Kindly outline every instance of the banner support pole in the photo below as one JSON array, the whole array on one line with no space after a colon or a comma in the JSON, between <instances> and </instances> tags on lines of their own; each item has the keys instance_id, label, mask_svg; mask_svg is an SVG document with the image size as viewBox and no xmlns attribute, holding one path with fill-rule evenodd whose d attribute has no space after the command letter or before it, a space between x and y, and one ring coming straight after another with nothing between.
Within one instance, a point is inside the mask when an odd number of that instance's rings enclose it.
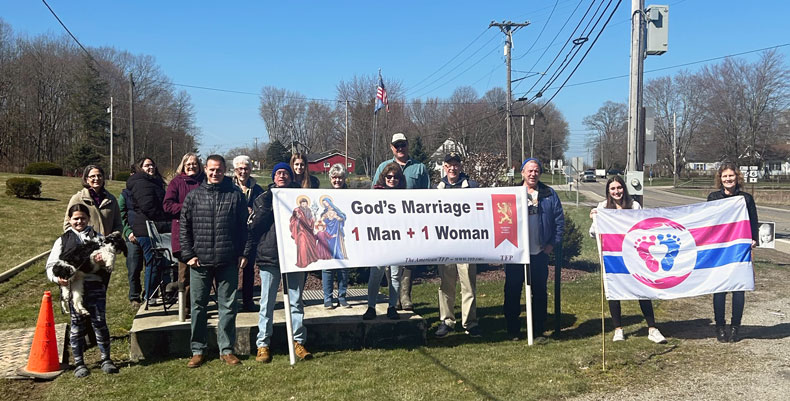
<instances>
[{"instance_id":1,"label":"banner support pole","mask_svg":"<svg viewBox=\"0 0 790 401\"><path fill-rule=\"evenodd\" d=\"M533 346L533 332L532 309L531 284L531 264L524 264L525 280L525 286L526 310L527 332L527 336L528 346Z\"/></svg>"},{"instance_id":2,"label":"banner support pole","mask_svg":"<svg viewBox=\"0 0 790 401\"><path fill-rule=\"evenodd\" d=\"M605 302L604 291L604 266L602 258L601 243L601 236L599 233L597 225L597 219L594 219L595 230L596 234L596 240L598 248L598 252L600 267L601 289L601 334L602 356L602 371L606 371L605 358L605 320L604 313L605 315L604 306Z\"/></svg>"},{"instance_id":3,"label":"banner support pole","mask_svg":"<svg viewBox=\"0 0 790 401\"><path fill-rule=\"evenodd\" d=\"M285 320L288 340L287 343L289 351L289 360L291 366L295 365L296 361L295 355L293 331L292 322L292 317L290 307L290 302L288 292L288 274L282 273L283 293L283 298L285 314Z\"/></svg>"}]
</instances>

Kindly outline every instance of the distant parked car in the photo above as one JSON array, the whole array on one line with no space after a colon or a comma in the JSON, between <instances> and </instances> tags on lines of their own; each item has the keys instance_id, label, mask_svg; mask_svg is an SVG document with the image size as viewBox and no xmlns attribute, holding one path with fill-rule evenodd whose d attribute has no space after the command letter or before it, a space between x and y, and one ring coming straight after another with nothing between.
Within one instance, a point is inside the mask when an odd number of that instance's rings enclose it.
<instances>
[{"instance_id":1,"label":"distant parked car","mask_svg":"<svg viewBox=\"0 0 790 401\"><path fill-rule=\"evenodd\" d=\"M583 177L583 181L586 182L597 182L596 177L594 172L585 172Z\"/></svg>"},{"instance_id":2,"label":"distant parked car","mask_svg":"<svg viewBox=\"0 0 790 401\"><path fill-rule=\"evenodd\" d=\"M608 175L623 175L623 171L621 170L615 169L611 169L607 171Z\"/></svg>"}]
</instances>

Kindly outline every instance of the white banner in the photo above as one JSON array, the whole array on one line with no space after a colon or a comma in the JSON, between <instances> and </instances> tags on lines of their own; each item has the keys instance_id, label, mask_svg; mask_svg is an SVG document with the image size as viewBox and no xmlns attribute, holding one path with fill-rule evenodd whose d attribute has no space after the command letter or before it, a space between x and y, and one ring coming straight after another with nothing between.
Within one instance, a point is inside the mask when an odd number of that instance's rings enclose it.
<instances>
[{"instance_id":1,"label":"white banner","mask_svg":"<svg viewBox=\"0 0 790 401\"><path fill-rule=\"evenodd\" d=\"M598 209L597 225L600 236L599 246L604 265L606 298L614 300L645 299L671 299L720 292L754 290L754 284L751 254L752 234L744 197L737 196L721 200L675 207L633 210Z\"/></svg>"},{"instance_id":2,"label":"white banner","mask_svg":"<svg viewBox=\"0 0 790 401\"><path fill-rule=\"evenodd\" d=\"M529 246L526 213L526 192L523 187L503 187L447 190L435 189L408 190L310 189L273 189L273 204L277 234L279 258L282 272L288 272L371 266L468 263L529 263Z\"/></svg>"}]
</instances>

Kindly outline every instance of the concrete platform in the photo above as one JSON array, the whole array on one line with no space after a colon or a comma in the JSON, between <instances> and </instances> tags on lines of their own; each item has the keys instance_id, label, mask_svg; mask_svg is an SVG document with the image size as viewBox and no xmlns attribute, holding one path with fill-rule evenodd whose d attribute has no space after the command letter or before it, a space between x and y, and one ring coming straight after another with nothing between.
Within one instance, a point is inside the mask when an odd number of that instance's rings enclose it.
<instances>
[{"instance_id":1,"label":"concrete platform","mask_svg":"<svg viewBox=\"0 0 790 401\"><path fill-rule=\"evenodd\" d=\"M305 290L303 297L305 304L305 316L304 323L307 329L307 347L312 352L323 350L404 347L420 346L426 343L427 324L422 317L412 312L400 311L400 320L386 319L387 298L380 293L376 308L377 316L375 320L363 321L361 316L367 309L367 289L349 289L347 299L353 308L327 309L323 307L323 296L321 290ZM191 356L190 345L190 320L179 322L176 308L172 308L165 313L161 307L149 307L148 312L141 307L134 320L130 334L130 357L133 361L162 358ZM235 349L236 355L254 355L256 351L255 341L258 331L258 312L239 312L236 319L237 335ZM287 353L285 319L281 292L279 292L274 317L274 330L271 347L278 353ZM209 355L218 353L216 334L218 312L215 304L210 301L208 318L209 332ZM255 298L257 305L260 298Z\"/></svg>"}]
</instances>

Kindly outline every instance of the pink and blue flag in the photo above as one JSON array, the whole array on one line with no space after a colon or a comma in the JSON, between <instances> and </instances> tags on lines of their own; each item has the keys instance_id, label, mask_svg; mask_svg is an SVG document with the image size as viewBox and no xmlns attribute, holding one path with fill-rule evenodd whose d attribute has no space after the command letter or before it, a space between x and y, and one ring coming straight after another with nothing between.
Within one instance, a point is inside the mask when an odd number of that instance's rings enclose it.
<instances>
[{"instance_id":1,"label":"pink and blue flag","mask_svg":"<svg viewBox=\"0 0 790 401\"><path fill-rule=\"evenodd\" d=\"M597 226L600 235L599 250L602 254L605 276L604 283L607 300L666 299L689 297L719 292L754 290L754 279L751 252L752 237L749 218L744 198L738 196L716 201L666 208L627 210L598 209Z\"/></svg>"}]
</instances>

